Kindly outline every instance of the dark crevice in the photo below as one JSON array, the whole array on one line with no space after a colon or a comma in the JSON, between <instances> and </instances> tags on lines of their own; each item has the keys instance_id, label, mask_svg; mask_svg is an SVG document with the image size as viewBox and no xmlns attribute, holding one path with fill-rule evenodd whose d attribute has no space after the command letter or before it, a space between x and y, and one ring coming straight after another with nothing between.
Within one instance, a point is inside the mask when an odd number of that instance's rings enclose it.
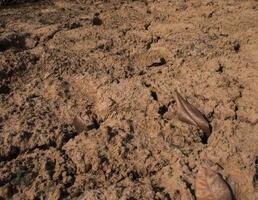
<instances>
[{"instance_id":1,"label":"dark crevice","mask_svg":"<svg viewBox=\"0 0 258 200\"><path fill-rule=\"evenodd\" d=\"M240 46L239 42L234 42L233 48L236 53L238 53L240 50Z\"/></svg>"},{"instance_id":2,"label":"dark crevice","mask_svg":"<svg viewBox=\"0 0 258 200\"><path fill-rule=\"evenodd\" d=\"M133 141L134 136L131 134L127 134L125 138L123 139L122 143L125 144L131 143L132 139Z\"/></svg>"},{"instance_id":3,"label":"dark crevice","mask_svg":"<svg viewBox=\"0 0 258 200\"><path fill-rule=\"evenodd\" d=\"M205 134L203 134L202 138L201 136L201 141L203 144L207 144L208 142L208 136Z\"/></svg>"},{"instance_id":4,"label":"dark crevice","mask_svg":"<svg viewBox=\"0 0 258 200\"><path fill-rule=\"evenodd\" d=\"M209 114L208 112L207 118L211 120L212 119L213 119L215 111L214 113L214 110L212 110Z\"/></svg>"},{"instance_id":5,"label":"dark crevice","mask_svg":"<svg viewBox=\"0 0 258 200\"><path fill-rule=\"evenodd\" d=\"M95 130L99 129L100 125L100 121L99 123L95 118L91 119L93 120L93 124L92 124L88 126L87 127L88 130L97 129Z\"/></svg>"},{"instance_id":6,"label":"dark crevice","mask_svg":"<svg viewBox=\"0 0 258 200\"><path fill-rule=\"evenodd\" d=\"M158 101L158 97L156 92L155 91L151 91L151 97L156 101Z\"/></svg>"},{"instance_id":7,"label":"dark crevice","mask_svg":"<svg viewBox=\"0 0 258 200\"><path fill-rule=\"evenodd\" d=\"M29 153L30 153L37 149L40 150L41 150L45 151L50 149L51 147L56 148L57 146L56 142L52 140L47 144L39 145L37 145L34 147L26 151Z\"/></svg>"},{"instance_id":8,"label":"dark crevice","mask_svg":"<svg viewBox=\"0 0 258 200\"><path fill-rule=\"evenodd\" d=\"M0 155L0 162L6 161L10 161L16 159L20 153L20 148L16 146L11 146L9 152L8 151L7 155Z\"/></svg>"},{"instance_id":9,"label":"dark crevice","mask_svg":"<svg viewBox=\"0 0 258 200\"><path fill-rule=\"evenodd\" d=\"M256 156L255 161L255 173L253 177L253 181L255 185L256 183L258 186L258 156Z\"/></svg>"},{"instance_id":10,"label":"dark crevice","mask_svg":"<svg viewBox=\"0 0 258 200\"><path fill-rule=\"evenodd\" d=\"M196 200L195 192L192 188L192 184L190 183L181 176L180 175L180 179L186 184L186 186L189 190L193 197L195 197Z\"/></svg>"},{"instance_id":11,"label":"dark crevice","mask_svg":"<svg viewBox=\"0 0 258 200\"><path fill-rule=\"evenodd\" d=\"M235 115L234 119L235 118L236 121L238 118L237 111L239 110L237 105L236 104L234 109Z\"/></svg>"},{"instance_id":12,"label":"dark crevice","mask_svg":"<svg viewBox=\"0 0 258 200\"><path fill-rule=\"evenodd\" d=\"M141 70L138 75L141 76L146 74L146 72L142 70Z\"/></svg>"},{"instance_id":13,"label":"dark crevice","mask_svg":"<svg viewBox=\"0 0 258 200\"><path fill-rule=\"evenodd\" d=\"M177 102L175 100L171 100L168 104L168 106L166 107L168 107L175 104Z\"/></svg>"},{"instance_id":14,"label":"dark crevice","mask_svg":"<svg viewBox=\"0 0 258 200\"><path fill-rule=\"evenodd\" d=\"M168 110L167 106L163 105L159 107L158 113L162 116L168 111Z\"/></svg>"},{"instance_id":15,"label":"dark crevice","mask_svg":"<svg viewBox=\"0 0 258 200\"><path fill-rule=\"evenodd\" d=\"M148 88L152 85L151 84L144 82L143 81L143 85Z\"/></svg>"},{"instance_id":16,"label":"dark crevice","mask_svg":"<svg viewBox=\"0 0 258 200\"><path fill-rule=\"evenodd\" d=\"M95 13L95 14L92 20L92 25L97 26L103 25L102 24L103 22L102 21L99 17L99 13Z\"/></svg>"},{"instance_id":17,"label":"dark crevice","mask_svg":"<svg viewBox=\"0 0 258 200\"><path fill-rule=\"evenodd\" d=\"M78 133L73 131L72 129L71 131L71 126L70 126L67 124L63 124L61 127L61 144L58 145L58 147L62 146L61 147L70 141L70 140L75 138L78 134Z\"/></svg>"},{"instance_id":18,"label":"dark crevice","mask_svg":"<svg viewBox=\"0 0 258 200\"><path fill-rule=\"evenodd\" d=\"M172 198L171 198L169 193L167 192L166 192L165 188L155 184L154 185L153 183L152 188L155 193L161 193L164 197L165 200L172 200Z\"/></svg>"},{"instance_id":19,"label":"dark crevice","mask_svg":"<svg viewBox=\"0 0 258 200\"><path fill-rule=\"evenodd\" d=\"M55 35L61 31L63 30L61 28L57 28L59 29L55 30L44 39L45 40L41 42L47 42L52 39L53 39Z\"/></svg>"},{"instance_id":20,"label":"dark crevice","mask_svg":"<svg viewBox=\"0 0 258 200\"><path fill-rule=\"evenodd\" d=\"M161 57L161 59L160 57L158 61L153 63L147 67L156 67L161 66L166 64L166 62L165 58Z\"/></svg>"},{"instance_id":21,"label":"dark crevice","mask_svg":"<svg viewBox=\"0 0 258 200\"><path fill-rule=\"evenodd\" d=\"M141 177L137 171L131 171L127 174L129 178L133 181L138 181L140 177Z\"/></svg>"},{"instance_id":22,"label":"dark crevice","mask_svg":"<svg viewBox=\"0 0 258 200\"><path fill-rule=\"evenodd\" d=\"M145 30L148 30L150 25L152 24L149 22L147 23L145 23L144 26Z\"/></svg>"},{"instance_id":23,"label":"dark crevice","mask_svg":"<svg viewBox=\"0 0 258 200\"><path fill-rule=\"evenodd\" d=\"M47 158L47 160L45 164L45 169L48 173L49 176L52 180L55 170L55 161L53 161L49 158Z\"/></svg>"},{"instance_id":24,"label":"dark crevice","mask_svg":"<svg viewBox=\"0 0 258 200\"><path fill-rule=\"evenodd\" d=\"M208 143L208 139L210 135L204 132L203 131L203 135L201 137L201 141L203 144L207 144ZM212 127L209 123L209 128L211 134L212 132ZM207 121L208 122L209 122L207 118L206 117L205 115L204 117Z\"/></svg>"},{"instance_id":25,"label":"dark crevice","mask_svg":"<svg viewBox=\"0 0 258 200\"><path fill-rule=\"evenodd\" d=\"M150 49L152 44L156 43L161 39L158 35L157 37L152 37L151 40L149 40L146 44L146 49L149 50ZM147 28L148 29L150 25L150 24L146 26L145 29Z\"/></svg>"},{"instance_id":26,"label":"dark crevice","mask_svg":"<svg viewBox=\"0 0 258 200\"><path fill-rule=\"evenodd\" d=\"M22 141L28 141L30 139L33 134L32 132L26 131L22 131L21 136L20 137Z\"/></svg>"},{"instance_id":27,"label":"dark crevice","mask_svg":"<svg viewBox=\"0 0 258 200\"><path fill-rule=\"evenodd\" d=\"M70 131L68 132L64 132L62 136L62 142L61 146L62 146L70 141L70 140L75 138L78 134L74 132Z\"/></svg>"},{"instance_id":28,"label":"dark crevice","mask_svg":"<svg viewBox=\"0 0 258 200\"><path fill-rule=\"evenodd\" d=\"M221 73L225 72L224 71L224 67L223 64L219 63L219 66L217 70L216 71L216 72Z\"/></svg>"},{"instance_id":29,"label":"dark crevice","mask_svg":"<svg viewBox=\"0 0 258 200\"><path fill-rule=\"evenodd\" d=\"M118 135L118 133L115 129L114 131L113 128L108 126L107 129L107 140L109 143L112 139L113 138L117 135Z\"/></svg>"},{"instance_id":30,"label":"dark crevice","mask_svg":"<svg viewBox=\"0 0 258 200\"><path fill-rule=\"evenodd\" d=\"M162 192L166 189L163 187L161 187L157 185L152 185L152 187L153 191L157 193L158 192Z\"/></svg>"}]
</instances>

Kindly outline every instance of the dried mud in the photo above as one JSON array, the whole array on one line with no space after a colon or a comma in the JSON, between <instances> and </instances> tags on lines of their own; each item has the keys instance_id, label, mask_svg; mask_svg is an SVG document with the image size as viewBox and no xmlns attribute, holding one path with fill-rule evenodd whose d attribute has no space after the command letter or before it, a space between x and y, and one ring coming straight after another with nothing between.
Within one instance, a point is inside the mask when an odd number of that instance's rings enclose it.
<instances>
[{"instance_id":1,"label":"dried mud","mask_svg":"<svg viewBox=\"0 0 258 200\"><path fill-rule=\"evenodd\" d=\"M225 1L214 0L168 1L129 1L108 0L110 1L53 1L0 7L0 199L117 199L128 200L143 199L196 200L194 184L198 166L202 160L208 159L220 166L222 175L231 188L236 200L258 200L258 22L258 1ZM176 106L173 92L177 90L192 104L205 113L212 127L212 133L208 138L196 127L181 122L175 117ZM79 114L85 121L88 129L79 133L72 125L73 119Z\"/></svg>"}]
</instances>

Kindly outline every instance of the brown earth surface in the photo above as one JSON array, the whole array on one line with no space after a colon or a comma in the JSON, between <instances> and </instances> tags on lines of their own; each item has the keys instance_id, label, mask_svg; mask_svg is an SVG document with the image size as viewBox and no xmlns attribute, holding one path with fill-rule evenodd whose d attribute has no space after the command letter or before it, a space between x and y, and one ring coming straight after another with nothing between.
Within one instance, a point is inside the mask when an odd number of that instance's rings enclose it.
<instances>
[{"instance_id":1,"label":"brown earth surface","mask_svg":"<svg viewBox=\"0 0 258 200\"><path fill-rule=\"evenodd\" d=\"M196 200L195 179L199 164L207 160L220 168L220 172L231 188L236 200L258 200L258 2L254 0L247 1L233 0L224 1L216 0L156 0L134 1L130 0L80 1L57 1L15 5L0 8L0 199L58 199L157 200L161 199L174 200ZM206 115L212 127L212 132L208 139L201 130L178 120L175 114L176 108L174 93L176 88L184 97ZM72 122L77 113L83 118L87 130L80 132L74 128Z\"/></svg>"}]
</instances>

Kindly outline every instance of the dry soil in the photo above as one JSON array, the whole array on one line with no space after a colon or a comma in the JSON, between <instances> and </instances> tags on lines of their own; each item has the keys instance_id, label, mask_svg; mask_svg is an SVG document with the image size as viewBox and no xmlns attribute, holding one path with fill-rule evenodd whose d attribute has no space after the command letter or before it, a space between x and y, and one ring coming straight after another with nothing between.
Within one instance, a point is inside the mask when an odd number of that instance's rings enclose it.
<instances>
[{"instance_id":1,"label":"dry soil","mask_svg":"<svg viewBox=\"0 0 258 200\"><path fill-rule=\"evenodd\" d=\"M0 199L78 199L93 200L97 199L116 200L196 200L194 182L199 164L204 160L208 160L220 167L220 172L231 188L236 200L258 200L258 23L258 2L254 0L247 1L233 0L155 0L135 1L131 0L79 1L57 0L55 1L15 4L0 8ZM208 138L196 127L180 122L175 116L176 106L174 96L175 89L207 116L212 127L212 133ZM72 126L73 118L80 114L87 125L87 130L79 132Z\"/></svg>"}]
</instances>

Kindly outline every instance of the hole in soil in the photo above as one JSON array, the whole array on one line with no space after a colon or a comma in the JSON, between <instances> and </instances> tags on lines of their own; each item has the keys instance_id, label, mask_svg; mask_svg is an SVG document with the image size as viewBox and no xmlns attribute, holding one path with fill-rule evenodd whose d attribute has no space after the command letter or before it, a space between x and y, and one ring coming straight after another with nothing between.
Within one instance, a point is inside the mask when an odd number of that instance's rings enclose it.
<instances>
[{"instance_id":1,"label":"hole in soil","mask_svg":"<svg viewBox=\"0 0 258 200\"><path fill-rule=\"evenodd\" d=\"M224 66L220 63L219 62L219 66L217 70L216 71L216 72L221 73L225 72L224 71Z\"/></svg>"},{"instance_id":2,"label":"hole in soil","mask_svg":"<svg viewBox=\"0 0 258 200\"><path fill-rule=\"evenodd\" d=\"M155 91L151 91L151 95L154 100L158 101L158 97L156 92Z\"/></svg>"},{"instance_id":3,"label":"hole in soil","mask_svg":"<svg viewBox=\"0 0 258 200\"><path fill-rule=\"evenodd\" d=\"M239 110L237 105L236 104L234 109L235 113L235 118L237 121L238 117L237 112Z\"/></svg>"},{"instance_id":4,"label":"hole in soil","mask_svg":"<svg viewBox=\"0 0 258 200\"><path fill-rule=\"evenodd\" d=\"M205 133L201 139L201 141L203 144L207 144L208 140L208 138L206 134Z\"/></svg>"},{"instance_id":5,"label":"hole in soil","mask_svg":"<svg viewBox=\"0 0 258 200\"><path fill-rule=\"evenodd\" d=\"M165 58L161 57L163 58L160 58L160 61L159 65L163 65L167 63L166 62Z\"/></svg>"},{"instance_id":6,"label":"hole in soil","mask_svg":"<svg viewBox=\"0 0 258 200\"><path fill-rule=\"evenodd\" d=\"M103 22L102 21L99 17L99 14L95 14L95 15L92 20L92 24L96 26L98 26L102 25Z\"/></svg>"},{"instance_id":7,"label":"hole in soil","mask_svg":"<svg viewBox=\"0 0 258 200\"><path fill-rule=\"evenodd\" d=\"M163 105L164 106L159 107L158 113L163 116L168 110L167 106Z\"/></svg>"},{"instance_id":8,"label":"hole in soil","mask_svg":"<svg viewBox=\"0 0 258 200\"><path fill-rule=\"evenodd\" d=\"M31 137L33 134L32 132L24 131L23 131L21 135L21 140L24 141L28 141Z\"/></svg>"},{"instance_id":9,"label":"hole in soil","mask_svg":"<svg viewBox=\"0 0 258 200\"><path fill-rule=\"evenodd\" d=\"M233 46L234 50L236 53L240 51L240 44L237 42L235 42Z\"/></svg>"},{"instance_id":10,"label":"hole in soil","mask_svg":"<svg viewBox=\"0 0 258 200\"><path fill-rule=\"evenodd\" d=\"M201 140L203 144L207 144L208 142L209 135L208 135L204 133L203 132L203 136L202 136ZM212 132L212 127L213 126L209 125L210 133Z\"/></svg>"},{"instance_id":11,"label":"hole in soil","mask_svg":"<svg viewBox=\"0 0 258 200\"><path fill-rule=\"evenodd\" d=\"M54 173L55 166L55 162L53 161L49 158L48 158L45 164L45 169L48 173L51 178L52 178L52 177Z\"/></svg>"},{"instance_id":12,"label":"hole in soil","mask_svg":"<svg viewBox=\"0 0 258 200\"><path fill-rule=\"evenodd\" d=\"M149 30L148 29L151 24L149 21L148 23L144 24L144 26L145 30Z\"/></svg>"}]
</instances>

